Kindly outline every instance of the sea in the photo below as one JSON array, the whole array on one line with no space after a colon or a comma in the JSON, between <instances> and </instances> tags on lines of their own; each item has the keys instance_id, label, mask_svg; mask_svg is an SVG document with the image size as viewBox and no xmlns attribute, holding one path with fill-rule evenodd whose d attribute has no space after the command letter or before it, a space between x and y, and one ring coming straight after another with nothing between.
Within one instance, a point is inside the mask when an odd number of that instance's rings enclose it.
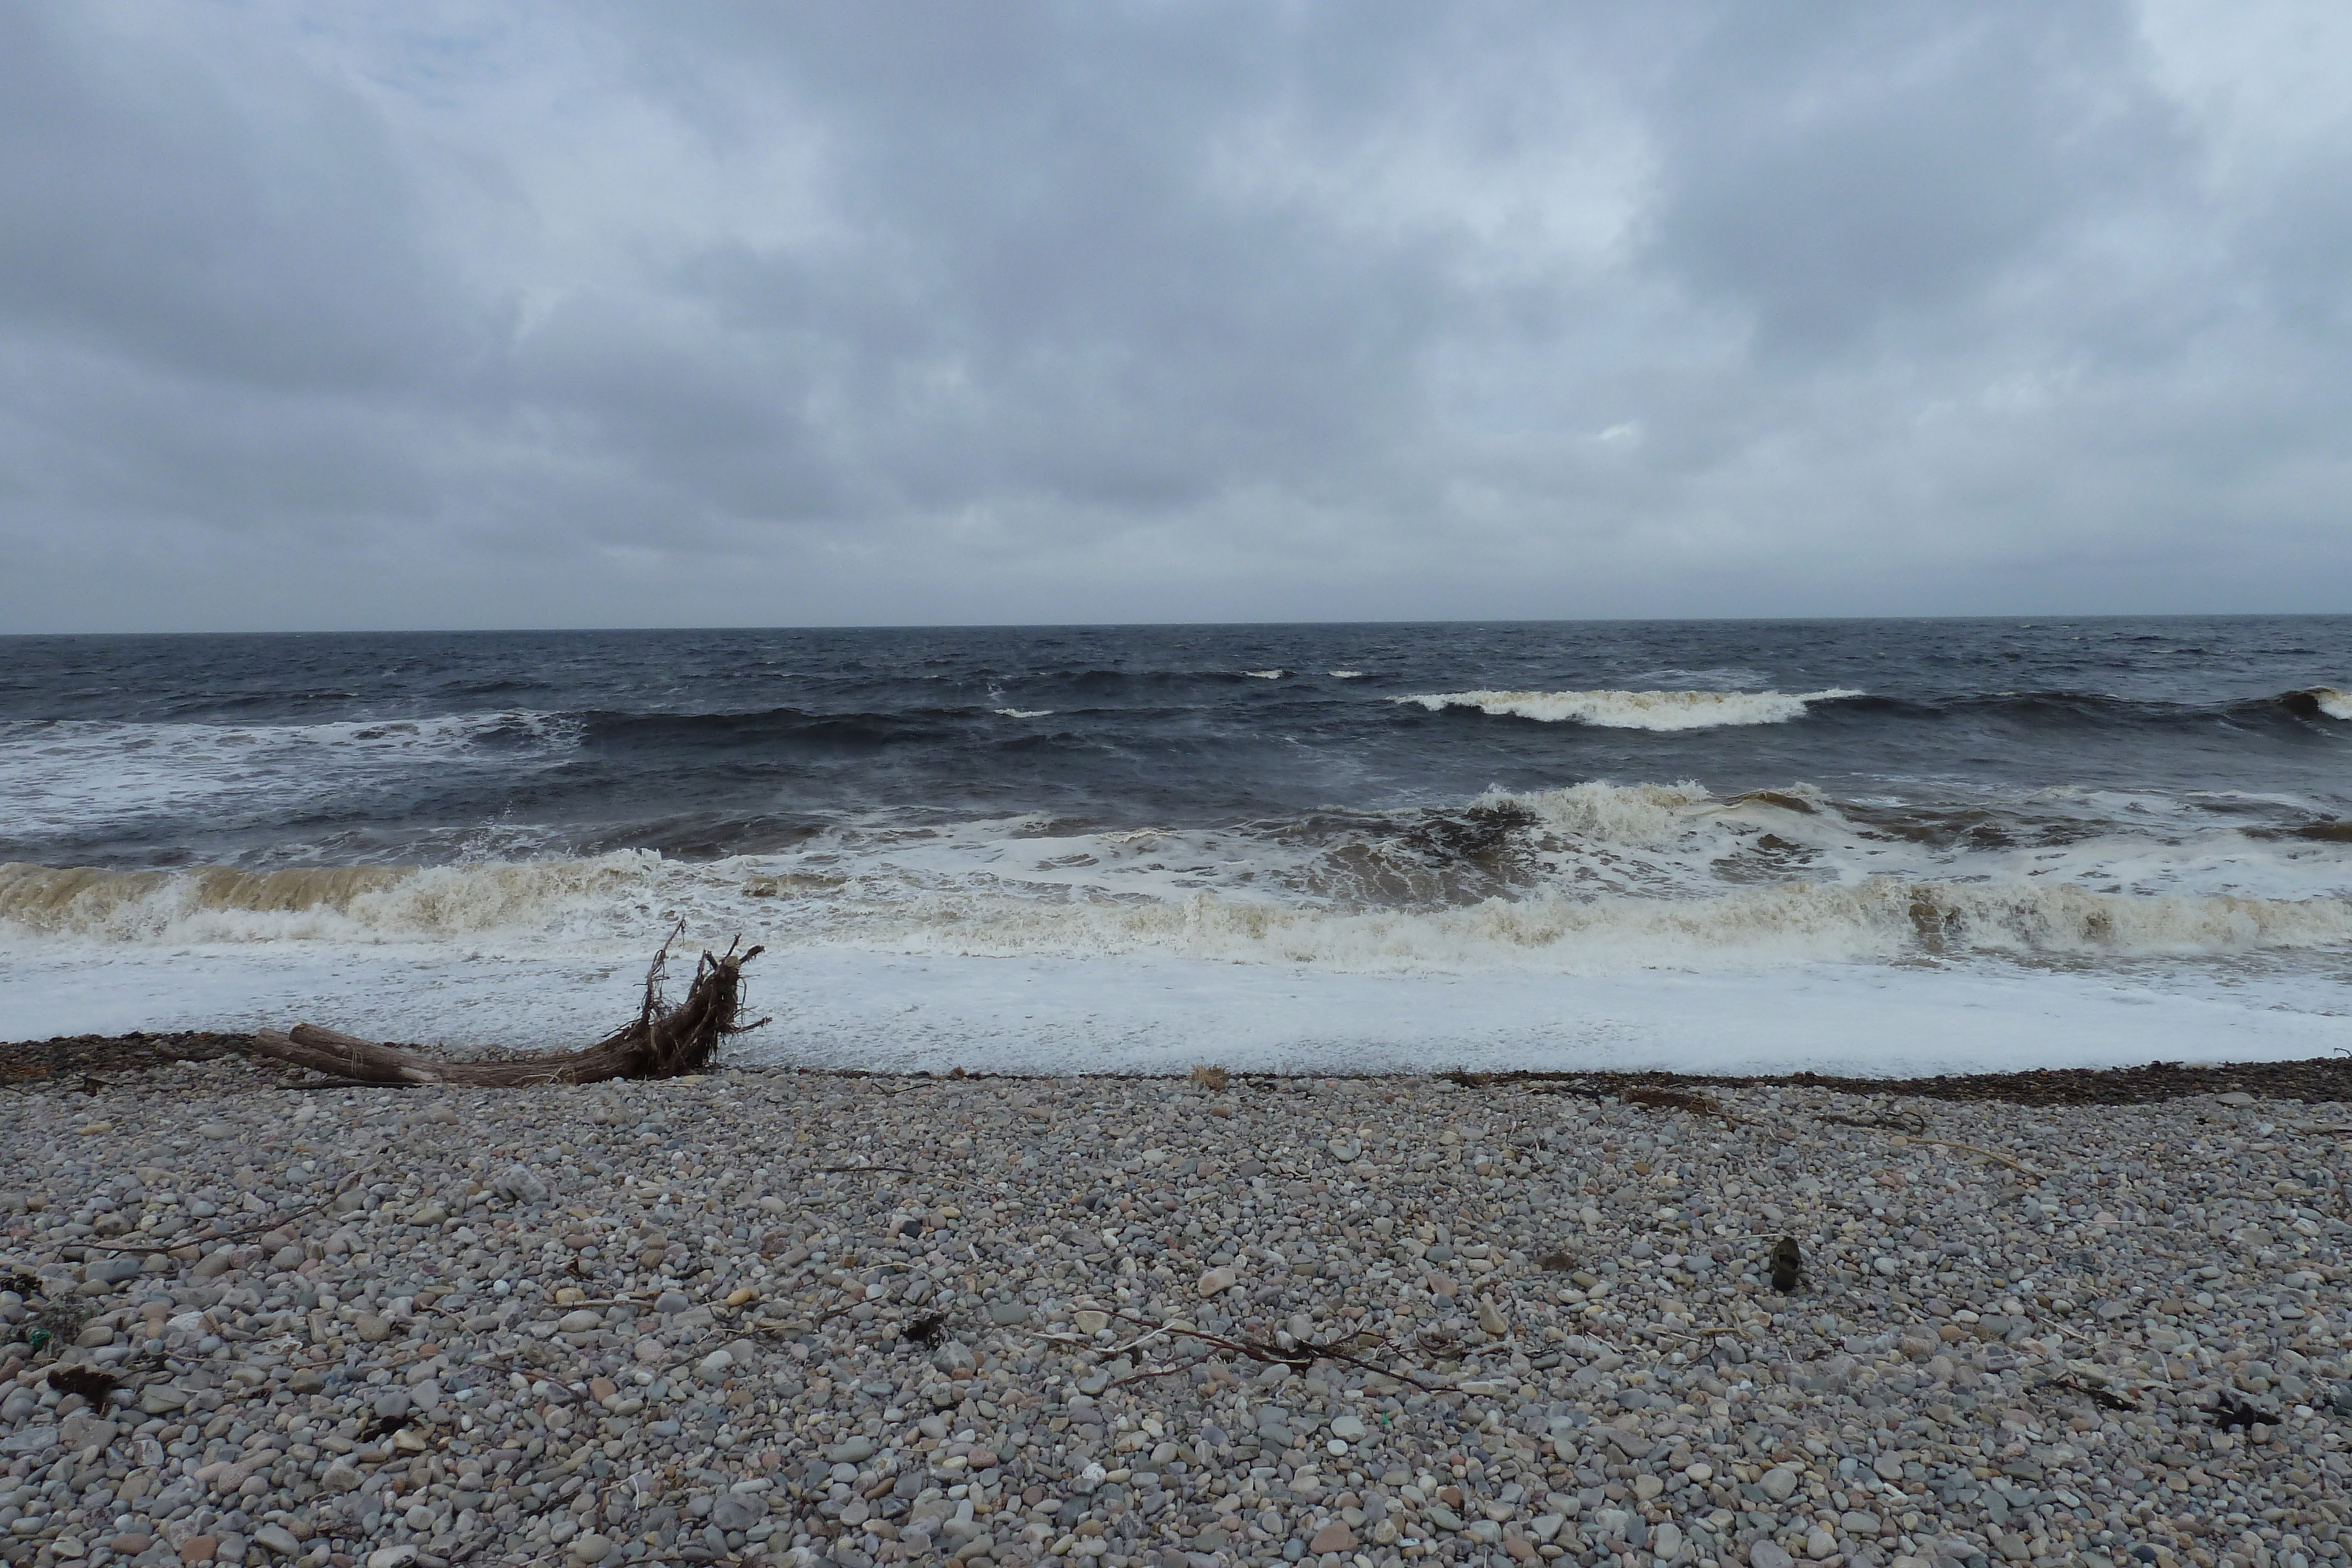
<instances>
[{"instance_id":1,"label":"sea","mask_svg":"<svg viewBox=\"0 0 2352 1568\"><path fill-rule=\"evenodd\" d=\"M632 1014L648 958L679 925L678 953L757 943L743 1061L892 1071L1183 1072L1197 1064L1313 1073L1528 1068L1876 1073L2311 1056L2352 1050L2352 617L1243 625L0 638L0 1037L319 1023L376 1038L459 1048L579 1045Z\"/></svg>"}]
</instances>

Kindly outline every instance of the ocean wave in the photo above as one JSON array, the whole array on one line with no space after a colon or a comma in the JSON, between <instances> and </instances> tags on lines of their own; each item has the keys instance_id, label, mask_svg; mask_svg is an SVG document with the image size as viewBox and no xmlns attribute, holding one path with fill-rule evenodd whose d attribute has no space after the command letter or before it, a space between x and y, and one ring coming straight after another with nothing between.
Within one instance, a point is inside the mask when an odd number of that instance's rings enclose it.
<instances>
[{"instance_id":1,"label":"ocean wave","mask_svg":"<svg viewBox=\"0 0 2352 1568\"><path fill-rule=\"evenodd\" d=\"M1927 881L1889 876L1740 888L1700 897L1576 896L1563 890L1438 909L1301 907L1224 890L1145 901L1023 897L1010 893L900 888L901 896L875 900L870 880L799 873L760 874L749 857L691 865L634 852L583 859L426 868L375 866L255 873L217 868L157 873L0 865L0 925L40 939L121 944L459 944L475 955L624 950L675 914L688 920L689 941L721 942L740 932L775 946L822 946L965 955L1118 957L1144 952L1213 961L1307 966L1343 972L1424 973L1512 969L1566 973L1998 956L2119 958L2201 956L2352 945L2352 901L2212 895L2131 896L2053 883Z\"/></svg>"},{"instance_id":2,"label":"ocean wave","mask_svg":"<svg viewBox=\"0 0 2352 1568\"><path fill-rule=\"evenodd\" d=\"M1447 809L1346 810L1209 828L1116 827L1040 815L955 822L874 820L807 830L769 852L678 861L648 851L439 865L135 871L0 864L0 934L17 943L427 945L495 955L625 948L673 917L686 917L694 939L986 954L1166 952L1195 957L1375 969L1669 967L2035 955L2123 958L2332 946L2352 940L2352 845L2333 818L2291 831L2181 800L2061 790L1968 808L1837 800L1804 784L1719 797L1698 784L1587 782L1549 790L1491 793Z\"/></svg>"},{"instance_id":3,"label":"ocean wave","mask_svg":"<svg viewBox=\"0 0 2352 1568\"><path fill-rule=\"evenodd\" d=\"M1886 696L1843 687L1802 693L1692 689L1662 690L1477 691L1409 695L1389 699L1438 712L1453 707L1542 722L1667 732L1730 726L1783 723L1806 716L1815 704L1835 704L1834 711L1854 717L1895 717L1922 721L1978 720L2057 729L2094 727L2118 728L2204 728L2219 724L2246 728L2313 718L2352 720L2352 692L2317 685L2276 695L2204 704L2074 690L1996 691L1931 697Z\"/></svg>"},{"instance_id":4,"label":"ocean wave","mask_svg":"<svg viewBox=\"0 0 2352 1568\"><path fill-rule=\"evenodd\" d=\"M1331 678L1344 680L1362 679L1363 672L1355 670L1334 669L1327 672Z\"/></svg>"},{"instance_id":5,"label":"ocean wave","mask_svg":"<svg viewBox=\"0 0 2352 1568\"><path fill-rule=\"evenodd\" d=\"M1393 703L1417 705L1432 712L1460 708L1549 723L1571 722L1595 727L1666 732L1733 726L1784 723L1804 716L1811 704L1864 696L1861 691L1835 688L1795 695L1778 692L1654 691L1598 690L1549 692L1483 690L1396 696Z\"/></svg>"},{"instance_id":6,"label":"ocean wave","mask_svg":"<svg viewBox=\"0 0 2352 1568\"><path fill-rule=\"evenodd\" d=\"M263 873L219 866L168 871L115 871L0 862L0 925L31 936L136 943L218 943L315 941L341 943L430 942L499 932L547 936L603 921L636 922L656 913L640 898L665 872L692 872L645 851L607 855L436 866L380 865L294 868Z\"/></svg>"},{"instance_id":7,"label":"ocean wave","mask_svg":"<svg viewBox=\"0 0 2352 1568\"><path fill-rule=\"evenodd\" d=\"M730 749L746 746L765 747L807 745L826 747L919 743L942 738L985 710L979 707L919 706L898 709L780 707L701 712L636 711L595 711L580 715L587 742L600 746L706 747Z\"/></svg>"},{"instance_id":8,"label":"ocean wave","mask_svg":"<svg viewBox=\"0 0 2352 1568\"><path fill-rule=\"evenodd\" d=\"M1279 668L1260 670L1247 670L1240 673L1247 678L1270 681L1283 679L1290 674L1289 670Z\"/></svg>"},{"instance_id":9,"label":"ocean wave","mask_svg":"<svg viewBox=\"0 0 2352 1568\"><path fill-rule=\"evenodd\" d=\"M997 707L991 711L1001 716L1018 719L1026 719L1051 716L1057 710L1043 709L1027 710L1012 707Z\"/></svg>"},{"instance_id":10,"label":"ocean wave","mask_svg":"<svg viewBox=\"0 0 2352 1568\"><path fill-rule=\"evenodd\" d=\"M303 792L429 769L534 767L567 757L578 744L583 726L572 716L520 711L294 725L236 725L82 720L0 721L0 817L24 831L55 832L162 813L217 812L281 800L289 789Z\"/></svg>"},{"instance_id":11,"label":"ocean wave","mask_svg":"<svg viewBox=\"0 0 2352 1568\"><path fill-rule=\"evenodd\" d=\"M2292 710L2309 716L2315 715L2343 721L2352 721L2352 693L2327 686L2316 686L2285 695L2281 701Z\"/></svg>"},{"instance_id":12,"label":"ocean wave","mask_svg":"<svg viewBox=\"0 0 2352 1568\"><path fill-rule=\"evenodd\" d=\"M1542 896L1436 911L1307 911L1202 894L1174 904L1081 906L940 901L889 925L893 946L960 955L1111 956L1148 951L1215 961L1307 966L1344 972L1419 973L1520 969L1575 974L1647 968L1740 968L1798 962L1894 961L1922 957L2189 957L2352 944L2352 902L2214 897L2133 897L2098 894L2070 885L1927 883L1874 877L1855 884L1796 883L1691 900Z\"/></svg>"}]
</instances>

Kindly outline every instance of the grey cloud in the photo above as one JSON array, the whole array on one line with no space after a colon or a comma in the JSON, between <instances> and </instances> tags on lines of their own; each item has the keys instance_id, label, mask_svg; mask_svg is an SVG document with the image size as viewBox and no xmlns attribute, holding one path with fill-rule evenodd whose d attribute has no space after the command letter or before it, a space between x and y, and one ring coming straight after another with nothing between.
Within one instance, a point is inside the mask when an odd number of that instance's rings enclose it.
<instances>
[{"instance_id":1,"label":"grey cloud","mask_svg":"<svg viewBox=\"0 0 2352 1568\"><path fill-rule=\"evenodd\" d=\"M446 4L412 12L287 0L207 17L109 7L0 14L0 627L1836 612L2324 607L2352 557L2339 528L2347 297L2341 263L2352 119L2253 136L2181 83L2200 56L2126 5L1454 7L1372 5L913 7Z\"/></svg>"},{"instance_id":2,"label":"grey cloud","mask_svg":"<svg viewBox=\"0 0 2352 1568\"><path fill-rule=\"evenodd\" d=\"M79 340L158 368L201 377L331 392L393 380L430 381L461 347L446 287L422 247L418 214L404 171L370 117L347 96L280 63L234 84L173 50L110 36L91 11L27 5L0 13L0 208L13 215L0 229L0 313L11 333Z\"/></svg>"},{"instance_id":3,"label":"grey cloud","mask_svg":"<svg viewBox=\"0 0 2352 1568\"><path fill-rule=\"evenodd\" d=\"M1670 163L1656 224L1659 259L1700 284L1752 306L1769 334L1806 346L1838 345L1894 312L1936 309L1985 289L2008 270L2042 262L2066 233L2158 186L2179 184L2189 149L2163 102L2137 72L2139 46L2128 8L2111 0L2067 0L2056 5L1990 5L1957 12L1918 5L1826 5L1787 10L1731 9L1676 71Z\"/></svg>"}]
</instances>

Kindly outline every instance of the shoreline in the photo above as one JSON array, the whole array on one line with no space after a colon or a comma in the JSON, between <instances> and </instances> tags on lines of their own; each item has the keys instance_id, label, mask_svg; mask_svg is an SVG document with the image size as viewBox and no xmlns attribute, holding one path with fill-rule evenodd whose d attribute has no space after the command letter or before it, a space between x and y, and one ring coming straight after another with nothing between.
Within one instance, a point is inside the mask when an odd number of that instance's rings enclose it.
<instances>
[{"instance_id":1,"label":"shoreline","mask_svg":"<svg viewBox=\"0 0 2352 1568\"><path fill-rule=\"evenodd\" d=\"M2201 1062L2158 1061L2120 1066L1876 1077L1805 1071L1748 1074L1659 1071L1442 1070L1428 1073L1231 1071L1234 1082L1408 1082L1427 1077L1450 1081L1463 1087L1537 1086L1537 1092L1616 1093L1641 1088L1810 1089L1853 1095L1911 1097L1956 1102L1991 1102L2032 1106L2150 1104L2205 1095L2246 1094L2258 1098L2313 1102L2352 1101L2352 1055L2294 1060ZM247 1057L247 1035L225 1031L192 1030L69 1035L0 1043L0 1087L27 1087L72 1076L151 1072L182 1062ZM710 1069L713 1073L794 1073L833 1078L1025 1082L1174 1082L1187 1071L1009 1072L998 1071L903 1071L722 1059ZM336 1082L282 1069L287 1079L325 1088Z\"/></svg>"}]
</instances>

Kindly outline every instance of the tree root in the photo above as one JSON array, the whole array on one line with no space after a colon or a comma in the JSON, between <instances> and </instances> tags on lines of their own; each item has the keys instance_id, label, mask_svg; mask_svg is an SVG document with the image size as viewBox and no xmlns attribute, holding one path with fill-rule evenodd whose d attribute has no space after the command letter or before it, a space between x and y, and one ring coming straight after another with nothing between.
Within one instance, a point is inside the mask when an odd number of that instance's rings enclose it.
<instances>
[{"instance_id":1,"label":"tree root","mask_svg":"<svg viewBox=\"0 0 2352 1568\"><path fill-rule=\"evenodd\" d=\"M738 1024L741 1002L740 967L764 948L701 955L686 998L675 1009L664 1009L661 988L671 943L666 942L648 968L639 1015L632 1022L583 1050L506 1061L439 1061L397 1045L374 1042L302 1022L287 1031L261 1030L252 1037L252 1049L260 1055L347 1081L384 1085L440 1084L477 1087L520 1087L554 1084L577 1085L615 1079L662 1079L697 1072L709 1066L726 1040L771 1021ZM684 930L681 921L669 941Z\"/></svg>"}]
</instances>

